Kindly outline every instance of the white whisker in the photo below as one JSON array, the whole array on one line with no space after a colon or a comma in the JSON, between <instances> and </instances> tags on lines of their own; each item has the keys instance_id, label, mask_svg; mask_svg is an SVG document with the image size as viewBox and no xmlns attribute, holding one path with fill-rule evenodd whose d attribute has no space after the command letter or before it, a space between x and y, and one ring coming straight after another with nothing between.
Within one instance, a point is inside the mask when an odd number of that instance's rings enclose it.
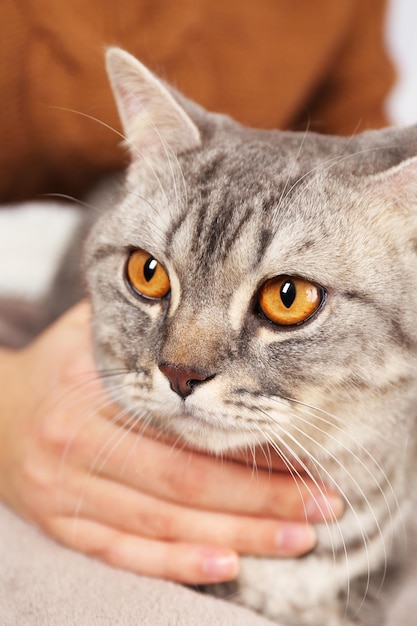
<instances>
[{"instance_id":1,"label":"white whisker","mask_svg":"<svg viewBox=\"0 0 417 626\"><path fill-rule=\"evenodd\" d=\"M163 136L161 134L155 124L153 124L153 129L157 136L164 150L169 167L174 188L174 192L176 203L177 212L181 209L180 198L180 194L178 190L177 184L177 180L173 165L173 161L175 164L180 174L183 185L184 191L184 206L187 206L187 188L185 179L184 174L177 156Z\"/></svg>"},{"instance_id":2,"label":"white whisker","mask_svg":"<svg viewBox=\"0 0 417 626\"><path fill-rule=\"evenodd\" d=\"M290 447L283 437L282 438L270 424L269 429L269 433L259 426L258 427L263 436L282 460L292 476L296 476L305 487L310 496L315 499L313 491L304 477L292 462L291 457L299 465L317 489L322 496L326 498L327 492L325 483L320 483L307 465L294 449ZM333 554L333 558L335 562L336 555L329 523L326 518L326 513L319 505L319 509L323 518L323 522L327 529ZM344 544L344 538L338 520L332 512L331 516L332 520L338 528L342 544ZM280 431L285 435L287 434L286 430L279 424ZM302 499L302 494L298 483L296 482L297 488ZM304 514L307 522L308 516L304 506ZM261 408L257 410L265 415ZM284 451L286 449L290 456L286 455ZM273 426L277 426L274 421Z\"/></svg>"},{"instance_id":3,"label":"white whisker","mask_svg":"<svg viewBox=\"0 0 417 626\"><path fill-rule=\"evenodd\" d=\"M364 460L366 458L370 461L371 465L378 471L382 478L382 480L388 488L403 529L405 535L405 528L401 513L401 509L398 499L391 482L384 469L374 456L370 452L366 447L347 430L342 429L338 422L343 424L350 428L352 425L334 415L315 407L296 400L291 398L285 398L285 399L298 405L302 413L331 427L342 435L339 440L329 432L322 429L312 421L304 420L297 412L297 419L302 421L325 435L328 440L334 442L345 451L349 453L371 479L383 498L389 515L390 522L390 526L394 527L394 518L391 506L386 493L380 482L378 482L374 474ZM361 454L355 454L343 441L347 439L352 442L354 446L359 448ZM375 432L373 429L370 434L375 438ZM359 429L357 429L359 437Z\"/></svg>"},{"instance_id":4,"label":"white whisker","mask_svg":"<svg viewBox=\"0 0 417 626\"><path fill-rule=\"evenodd\" d=\"M359 517L354 506L345 491L334 477L318 459L313 457L310 451L297 439L287 430L284 430L286 437L292 441L302 452L308 459L312 459L314 463L320 470L327 479L343 496L356 521L363 543L366 555L367 565L367 580L362 603L364 602L369 591L371 576L371 563L368 545L370 541L368 534L363 528ZM352 482L355 488L367 506L375 523L378 533L382 540L382 546L384 554L384 572L386 571L387 563L387 555L382 530L369 499L353 475L343 464L339 459L307 433L298 427L293 420L292 425L292 429L300 433L302 437L307 439L315 446L319 449L341 469L343 470ZM279 429L283 430L281 425ZM272 435L274 433L272 428Z\"/></svg>"},{"instance_id":5,"label":"white whisker","mask_svg":"<svg viewBox=\"0 0 417 626\"><path fill-rule=\"evenodd\" d=\"M353 453L349 447L342 440L347 439L360 449L361 455L368 459L382 477L389 490L394 502L395 509L400 515L401 509L398 499L391 482L384 469L377 460L364 445L360 443L359 439L363 434L364 430L361 431L345 420L333 414L314 406L305 403L289 397L283 398L272 398L273 401L278 402L288 401L297 405L302 413L329 426L334 430L341 434L341 441L326 431L321 429L318 425L311 421L303 420L307 424L325 435L327 439L335 443L340 447L353 456L355 460L364 470L370 477L381 494L385 502L389 514L391 526L393 523L393 513L387 496L381 485L376 479L362 456ZM371 437L375 439L378 434L376 430L369 427L368 430ZM358 440L349 431L353 429L357 432ZM297 419L302 419L298 412ZM341 425L346 426L346 430L341 427Z\"/></svg>"},{"instance_id":6,"label":"white whisker","mask_svg":"<svg viewBox=\"0 0 417 626\"><path fill-rule=\"evenodd\" d=\"M384 146L380 146L363 149L352 153L330 157L320 162L311 168L297 179L297 180L290 188L274 211L273 220L275 220L282 205L296 187L299 187L298 194L294 197L293 202L295 202L308 188L314 181L314 178L307 179L318 170L321 169L325 172L345 161L353 158L380 150L385 150L390 147L386 145ZM303 181L307 181L304 186L300 186Z\"/></svg>"}]
</instances>

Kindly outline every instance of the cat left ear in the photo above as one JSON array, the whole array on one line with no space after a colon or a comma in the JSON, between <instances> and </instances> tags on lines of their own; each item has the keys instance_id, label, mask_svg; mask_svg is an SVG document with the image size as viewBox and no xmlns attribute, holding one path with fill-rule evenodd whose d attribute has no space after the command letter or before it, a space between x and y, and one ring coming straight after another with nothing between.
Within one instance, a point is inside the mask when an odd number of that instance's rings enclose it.
<instances>
[{"instance_id":1,"label":"cat left ear","mask_svg":"<svg viewBox=\"0 0 417 626\"><path fill-rule=\"evenodd\" d=\"M396 165L386 170L367 177L373 191L377 190L385 200L391 200L399 207L407 210L417 212L417 156L408 158Z\"/></svg>"},{"instance_id":2,"label":"cat left ear","mask_svg":"<svg viewBox=\"0 0 417 626\"><path fill-rule=\"evenodd\" d=\"M200 132L195 124L177 102L162 82L158 79L143 65L133 56L119 48L110 48L106 55L106 63L108 75L113 91L126 138L126 142L134 159L151 156L165 157L172 152L176 154L191 150L199 146L201 142Z\"/></svg>"}]
</instances>

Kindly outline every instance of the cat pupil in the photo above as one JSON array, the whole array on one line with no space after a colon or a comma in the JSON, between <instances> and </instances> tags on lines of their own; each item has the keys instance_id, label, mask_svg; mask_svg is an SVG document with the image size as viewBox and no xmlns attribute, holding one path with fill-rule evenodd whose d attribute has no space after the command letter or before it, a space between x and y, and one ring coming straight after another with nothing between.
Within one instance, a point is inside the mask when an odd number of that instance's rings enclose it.
<instances>
[{"instance_id":1,"label":"cat pupil","mask_svg":"<svg viewBox=\"0 0 417 626\"><path fill-rule=\"evenodd\" d=\"M143 271L146 282L150 282L154 275L157 267L158 262L152 257L150 257L146 262L144 266L144 270Z\"/></svg>"},{"instance_id":2,"label":"cat pupil","mask_svg":"<svg viewBox=\"0 0 417 626\"><path fill-rule=\"evenodd\" d=\"M294 302L296 295L296 288L293 282L289 280L284 282L281 288L280 293L281 301L288 310Z\"/></svg>"}]
</instances>

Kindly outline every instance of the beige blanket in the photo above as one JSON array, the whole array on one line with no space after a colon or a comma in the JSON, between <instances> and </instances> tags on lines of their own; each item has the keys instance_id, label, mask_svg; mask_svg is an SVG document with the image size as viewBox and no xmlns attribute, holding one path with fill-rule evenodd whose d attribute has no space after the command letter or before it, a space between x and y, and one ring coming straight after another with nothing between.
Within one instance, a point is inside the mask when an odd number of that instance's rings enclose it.
<instances>
[{"instance_id":1,"label":"beige blanket","mask_svg":"<svg viewBox=\"0 0 417 626\"><path fill-rule=\"evenodd\" d=\"M270 622L242 608L193 591L180 585L143 577L117 570L58 545L0 505L0 626L207 626L269 626Z\"/></svg>"}]
</instances>

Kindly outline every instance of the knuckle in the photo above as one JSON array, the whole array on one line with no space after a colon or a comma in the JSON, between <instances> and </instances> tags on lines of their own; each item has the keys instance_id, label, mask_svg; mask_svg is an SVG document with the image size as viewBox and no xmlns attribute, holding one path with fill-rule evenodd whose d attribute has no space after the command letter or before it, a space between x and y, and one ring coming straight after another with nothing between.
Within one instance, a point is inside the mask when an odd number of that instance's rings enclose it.
<instances>
[{"instance_id":1,"label":"knuckle","mask_svg":"<svg viewBox=\"0 0 417 626\"><path fill-rule=\"evenodd\" d=\"M38 432L39 442L42 447L48 449L53 450L61 454L65 449L71 436L68 423L63 418L62 413L57 410L52 412L47 411L43 416L39 426Z\"/></svg>"},{"instance_id":2,"label":"knuckle","mask_svg":"<svg viewBox=\"0 0 417 626\"><path fill-rule=\"evenodd\" d=\"M123 565L122 555L121 554L120 543L116 537L106 545L102 545L98 547L94 547L90 552L89 551L90 555L103 561L112 566L118 567Z\"/></svg>"},{"instance_id":3,"label":"knuckle","mask_svg":"<svg viewBox=\"0 0 417 626\"><path fill-rule=\"evenodd\" d=\"M38 432L38 445L43 451L48 452L56 459L61 459L66 458L69 454L73 457L80 459L85 458L90 458L97 442L98 441L91 436L89 419L87 415L84 423L80 421L80 414L75 420L71 411L58 407L45 413L39 425Z\"/></svg>"},{"instance_id":4,"label":"knuckle","mask_svg":"<svg viewBox=\"0 0 417 626\"><path fill-rule=\"evenodd\" d=\"M21 477L24 491L29 495L37 493L51 493L57 485L57 472L50 469L48 462L44 460L40 461L34 456L30 456L25 458L24 457L21 467Z\"/></svg>"},{"instance_id":5,"label":"knuckle","mask_svg":"<svg viewBox=\"0 0 417 626\"><path fill-rule=\"evenodd\" d=\"M252 552L255 545L259 543L260 539L258 535L257 530L254 526L255 524L249 520L237 520L229 530L230 536L228 544L240 552Z\"/></svg>"},{"instance_id":6,"label":"knuckle","mask_svg":"<svg viewBox=\"0 0 417 626\"><path fill-rule=\"evenodd\" d=\"M138 521L141 531L146 534L147 537L163 540L169 540L177 538L177 525L174 513L167 511L163 511L153 512L141 511L138 516Z\"/></svg>"},{"instance_id":7,"label":"knuckle","mask_svg":"<svg viewBox=\"0 0 417 626\"><path fill-rule=\"evenodd\" d=\"M120 533L116 531L111 532L105 532L104 535L93 536L90 532L82 538L82 551L94 558L96 558L113 566L122 567L124 566L123 557L124 536ZM73 532L71 532L71 536L73 539Z\"/></svg>"}]
</instances>

